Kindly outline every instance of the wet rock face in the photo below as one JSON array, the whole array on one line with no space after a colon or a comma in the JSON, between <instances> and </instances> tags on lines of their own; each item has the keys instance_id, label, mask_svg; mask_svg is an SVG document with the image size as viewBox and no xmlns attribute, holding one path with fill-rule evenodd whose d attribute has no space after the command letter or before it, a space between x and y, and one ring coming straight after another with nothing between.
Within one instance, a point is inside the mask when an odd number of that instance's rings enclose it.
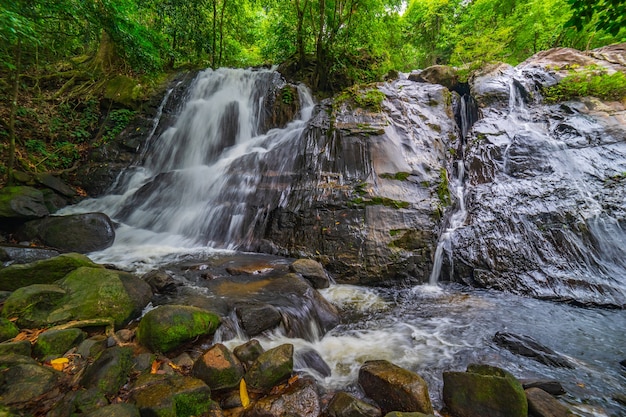
<instances>
[{"instance_id":1,"label":"wet rock face","mask_svg":"<svg viewBox=\"0 0 626 417\"><path fill-rule=\"evenodd\" d=\"M446 168L450 148L455 146L458 132L452 115L451 94L444 86L400 79L377 87L385 96L380 112L355 106L350 100L323 103L311 122L294 169L299 175L292 183L288 202L271 213L263 238L275 252L317 257L339 282L368 284L401 277L425 281L431 269L431 254L436 243L440 216L445 206L437 191Z\"/></svg>"},{"instance_id":2,"label":"wet rock face","mask_svg":"<svg viewBox=\"0 0 626 417\"><path fill-rule=\"evenodd\" d=\"M547 65L558 66L573 63L599 60L571 50L555 50L540 54L515 68L501 66L487 74L473 79L472 90L481 105L482 119L476 123L468 136L465 163L467 171L465 196L468 215L464 226L453 232L453 279L475 285L543 298L586 304L626 306L626 283L621 278L626 270L626 250L622 243L626 237L626 178L626 110L621 103L605 103L591 97L552 105L541 104L539 86L550 86L565 74L547 69ZM615 62L604 62L604 67L618 68Z\"/></svg>"}]
</instances>

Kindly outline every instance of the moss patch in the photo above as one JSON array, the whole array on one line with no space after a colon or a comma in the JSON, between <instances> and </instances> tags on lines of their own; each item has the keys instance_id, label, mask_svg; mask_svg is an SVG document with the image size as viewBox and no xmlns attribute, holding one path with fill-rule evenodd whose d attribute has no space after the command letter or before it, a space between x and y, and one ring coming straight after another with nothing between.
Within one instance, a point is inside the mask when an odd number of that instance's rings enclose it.
<instances>
[{"instance_id":1,"label":"moss patch","mask_svg":"<svg viewBox=\"0 0 626 417\"><path fill-rule=\"evenodd\" d=\"M437 194L442 206L445 207L451 205L451 198L449 188L448 176L447 172L445 168L441 168L440 173L440 181L437 187Z\"/></svg>"},{"instance_id":2,"label":"moss patch","mask_svg":"<svg viewBox=\"0 0 626 417\"><path fill-rule=\"evenodd\" d=\"M385 173L380 175L381 178L387 179L391 179L401 181L405 181L408 179L411 174L408 172L397 172L395 173Z\"/></svg>"},{"instance_id":3,"label":"moss patch","mask_svg":"<svg viewBox=\"0 0 626 417\"><path fill-rule=\"evenodd\" d=\"M395 200L385 197L373 196L375 197L367 198L358 197L351 200L350 202L352 206L361 207L380 205L397 209L405 209L410 207L410 203L405 201Z\"/></svg>"},{"instance_id":4,"label":"moss patch","mask_svg":"<svg viewBox=\"0 0 626 417\"><path fill-rule=\"evenodd\" d=\"M545 102L552 103L569 100L582 97L591 96L596 97L602 100L612 100L621 101L626 100L626 73L618 72L609 75L606 69L595 66L590 66L580 70L572 70L569 75L553 86L545 88L543 91Z\"/></svg>"}]
</instances>

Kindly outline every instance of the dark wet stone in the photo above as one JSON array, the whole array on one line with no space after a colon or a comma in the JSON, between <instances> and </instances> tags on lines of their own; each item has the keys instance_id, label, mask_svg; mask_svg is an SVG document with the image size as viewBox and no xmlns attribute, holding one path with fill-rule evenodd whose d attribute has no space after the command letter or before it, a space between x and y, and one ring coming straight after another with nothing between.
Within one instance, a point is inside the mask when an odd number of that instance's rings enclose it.
<instances>
[{"instance_id":1,"label":"dark wet stone","mask_svg":"<svg viewBox=\"0 0 626 417\"><path fill-rule=\"evenodd\" d=\"M388 413L383 417L435 417L435 415L433 414L425 414L417 412L399 412L395 411L393 412Z\"/></svg>"},{"instance_id":2,"label":"dark wet stone","mask_svg":"<svg viewBox=\"0 0 626 417\"><path fill-rule=\"evenodd\" d=\"M556 396L565 394L566 392L561 383L557 381L547 380L542 380L524 379L519 381L522 383L524 389L535 388L539 388L543 390L552 395Z\"/></svg>"},{"instance_id":3,"label":"dark wet stone","mask_svg":"<svg viewBox=\"0 0 626 417\"><path fill-rule=\"evenodd\" d=\"M38 337L33 349L33 354L38 358L44 358L50 355L56 355L61 356L73 347L75 347L85 339L86 333L79 329L65 329L61 330L51 330L41 333Z\"/></svg>"},{"instance_id":4,"label":"dark wet stone","mask_svg":"<svg viewBox=\"0 0 626 417\"><path fill-rule=\"evenodd\" d=\"M102 335L96 335L85 340L79 345L76 351L77 354L81 355L84 359L95 358L107 348L107 340L106 336Z\"/></svg>"},{"instance_id":5,"label":"dark wet stone","mask_svg":"<svg viewBox=\"0 0 626 417\"><path fill-rule=\"evenodd\" d=\"M255 336L267 330L275 328L281 323L282 317L277 308L269 304L248 303L246 304L240 304L235 307L236 314L244 330L248 336Z\"/></svg>"},{"instance_id":6,"label":"dark wet stone","mask_svg":"<svg viewBox=\"0 0 626 417\"><path fill-rule=\"evenodd\" d=\"M261 354L258 358L250 367L244 376L249 389L263 392L268 391L276 385L286 380L292 375L293 369L293 345L289 344L284 344L269 350Z\"/></svg>"},{"instance_id":7,"label":"dark wet stone","mask_svg":"<svg viewBox=\"0 0 626 417\"><path fill-rule=\"evenodd\" d=\"M19 355L5 355L0 357L0 368L4 369L0 375L0 403L9 406L16 406L20 404L27 403L45 394L55 387L60 377L60 374L48 367L42 366L31 358Z\"/></svg>"},{"instance_id":8,"label":"dark wet stone","mask_svg":"<svg viewBox=\"0 0 626 417\"><path fill-rule=\"evenodd\" d=\"M260 355L265 352L265 351L257 339L252 339L244 344L236 347L233 352L242 363L249 367L253 362L257 360Z\"/></svg>"},{"instance_id":9,"label":"dark wet stone","mask_svg":"<svg viewBox=\"0 0 626 417\"><path fill-rule=\"evenodd\" d=\"M34 175L38 183L66 197L71 198L75 197L78 195L76 191L59 178L55 176L48 173L39 173Z\"/></svg>"},{"instance_id":10,"label":"dark wet stone","mask_svg":"<svg viewBox=\"0 0 626 417\"><path fill-rule=\"evenodd\" d=\"M449 66L439 65L433 65L421 71L417 74L411 74L410 79L417 82L424 82L436 84L440 84L453 91L458 82L458 77L455 69Z\"/></svg>"},{"instance_id":11,"label":"dark wet stone","mask_svg":"<svg viewBox=\"0 0 626 417\"><path fill-rule=\"evenodd\" d=\"M112 347L101 353L94 363L88 366L79 384L87 388L96 387L101 391L107 395L112 395L117 393L122 386L126 383L132 367L133 350L128 347Z\"/></svg>"},{"instance_id":12,"label":"dark wet stone","mask_svg":"<svg viewBox=\"0 0 626 417\"><path fill-rule=\"evenodd\" d=\"M380 408L365 402L345 392L337 392L330 402L326 411L327 417L380 417L382 414Z\"/></svg>"},{"instance_id":13,"label":"dark wet stone","mask_svg":"<svg viewBox=\"0 0 626 417\"><path fill-rule=\"evenodd\" d=\"M568 360L561 356L551 349L541 344L531 337L523 335L518 335L506 332L497 332L493 340L500 346L516 354L527 357L549 366L568 368L573 368L573 366Z\"/></svg>"},{"instance_id":14,"label":"dark wet stone","mask_svg":"<svg viewBox=\"0 0 626 417\"><path fill-rule=\"evenodd\" d=\"M13 338L19 334L19 329L14 323L3 317L0 317L0 342L4 342L8 340Z\"/></svg>"},{"instance_id":15,"label":"dark wet stone","mask_svg":"<svg viewBox=\"0 0 626 417\"><path fill-rule=\"evenodd\" d=\"M10 261L16 264L25 264L40 260L52 258L60 255L60 252L52 249L35 248L18 246L3 246L0 250L0 254L2 254L2 261L6 262Z\"/></svg>"},{"instance_id":16,"label":"dark wet stone","mask_svg":"<svg viewBox=\"0 0 626 417\"><path fill-rule=\"evenodd\" d=\"M621 366L625 368L626 368L626 358L624 361L623 359L620 363Z\"/></svg>"},{"instance_id":17,"label":"dark wet stone","mask_svg":"<svg viewBox=\"0 0 626 417\"><path fill-rule=\"evenodd\" d=\"M140 413L138 407L134 405L130 404L119 403L105 406L89 413L85 414L85 417L140 417Z\"/></svg>"},{"instance_id":18,"label":"dark wet stone","mask_svg":"<svg viewBox=\"0 0 626 417\"><path fill-rule=\"evenodd\" d=\"M171 275L164 271L160 270L153 270L143 275L141 279L148 283L152 289L156 293L167 293L173 291L176 285Z\"/></svg>"},{"instance_id":19,"label":"dark wet stone","mask_svg":"<svg viewBox=\"0 0 626 417\"><path fill-rule=\"evenodd\" d=\"M192 369L192 376L202 380L213 390L220 390L238 387L241 380L244 374L243 366L237 358L227 347L219 343L214 345L210 348L199 358L195 362Z\"/></svg>"},{"instance_id":20,"label":"dark wet stone","mask_svg":"<svg viewBox=\"0 0 626 417\"><path fill-rule=\"evenodd\" d=\"M29 241L36 240L44 245L64 251L86 253L105 249L113 244L115 237L114 225L110 218L104 213L87 213L62 216L50 216L43 219L33 220L26 223L16 233L16 239Z\"/></svg>"},{"instance_id":21,"label":"dark wet stone","mask_svg":"<svg viewBox=\"0 0 626 417\"><path fill-rule=\"evenodd\" d=\"M6 342L0 343L0 356L9 355L19 355L23 356L30 357L32 352L31 343L28 341L18 341L16 342Z\"/></svg>"},{"instance_id":22,"label":"dark wet stone","mask_svg":"<svg viewBox=\"0 0 626 417\"><path fill-rule=\"evenodd\" d=\"M358 381L367 396L375 401L381 408L384 413L395 411L416 411L428 413L433 412L426 382L418 375L384 360L366 361L359 371Z\"/></svg>"},{"instance_id":23,"label":"dark wet stone","mask_svg":"<svg viewBox=\"0 0 626 417\"><path fill-rule=\"evenodd\" d=\"M525 393L521 384L509 373L499 368L486 365L477 365L473 364L468 366L467 372L443 372L443 401L448 412L456 417L482 417L486 416L495 417L528 417L528 406Z\"/></svg>"},{"instance_id":24,"label":"dark wet stone","mask_svg":"<svg viewBox=\"0 0 626 417\"><path fill-rule=\"evenodd\" d=\"M319 262L309 259L298 259L290 265L290 270L301 275L301 276L309 281L315 289L320 289L329 287L330 283L329 277L323 267Z\"/></svg>"},{"instance_id":25,"label":"dark wet stone","mask_svg":"<svg viewBox=\"0 0 626 417\"><path fill-rule=\"evenodd\" d=\"M308 378L301 378L280 393L262 398L244 411L243 417L280 417L287 416L310 417L319 417L321 410L320 399L315 381Z\"/></svg>"},{"instance_id":26,"label":"dark wet stone","mask_svg":"<svg viewBox=\"0 0 626 417\"><path fill-rule=\"evenodd\" d=\"M564 417L571 416L572 414L567 407L562 404L551 395L539 388L530 388L525 390L528 401L528 410L531 415L538 417Z\"/></svg>"},{"instance_id":27,"label":"dark wet stone","mask_svg":"<svg viewBox=\"0 0 626 417\"><path fill-rule=\"evenodd\" d=\"M312 349L308 349L304 350L299 350L296 354L296 364L297 368L306 368L311 369L318 373L323 378L331 376L332 371L329 366L316 350Z\"/></svg>"},{"instance_id":28,"label":"dark wet stone","mask_svg":"<svg viewBox=\"0 0 626 417\"><path fill-rule=\"evenodd\" d=\"M38 190L34 188L25 186L15 186L11 187L3 187L0 191L0 219L20 219L25 220L39 218L49 215L49 211L45 204L43 194Z\"/></svg>"}]
</instances>

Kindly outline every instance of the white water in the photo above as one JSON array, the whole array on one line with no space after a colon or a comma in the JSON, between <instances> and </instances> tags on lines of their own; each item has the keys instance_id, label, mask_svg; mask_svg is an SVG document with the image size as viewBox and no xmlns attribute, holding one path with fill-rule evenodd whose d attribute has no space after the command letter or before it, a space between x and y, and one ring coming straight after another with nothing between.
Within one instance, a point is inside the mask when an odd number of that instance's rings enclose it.
<instances>
[{"instance_id":1,"label":"white water","mask_svg":"<svg viewBox=\"0 0 626 417\"><path fill-rule=\"evenodd\" d=\"M274 129L262 134L263 106L275 83L275 72L268 70L223 69L202 71L193 83L187 100L175 124L157 138L149 138L152 143L142 151L143 165L126 171L112 194L96 199L87 200L62 212L69 213L97 211L103 212L122 225L116 230L116 240L111 248L93 255L94 260L140 271L150 269L156 261L191 253L235 249L252 242L255 225L263 220L269 210L281 204L286 198L285 191L276 192L283 175L289 175L294 159L295 145L311 115L314 103L310 93L305 87L298 87L301 108L299 116L283 129Z\"/></svg>"}]
</instances>

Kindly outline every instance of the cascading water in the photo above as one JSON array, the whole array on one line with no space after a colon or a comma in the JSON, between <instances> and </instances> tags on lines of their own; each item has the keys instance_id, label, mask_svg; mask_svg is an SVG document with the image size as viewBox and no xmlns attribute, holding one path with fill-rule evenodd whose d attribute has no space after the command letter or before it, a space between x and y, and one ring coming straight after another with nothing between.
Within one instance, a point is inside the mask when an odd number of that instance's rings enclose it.
<instances>
[{"instance_id":1,"label":"cascading water","mask_svg":"<svg viewBox=\"0 0 626 417\"><path fill-rule=\"evenodd\" d=\"M231 249L244 248L252 242L256 228L265 221L269 210L278 206L284 201L289 191L285 184L291 174L297 142L305 127L314 105L310 92L304 86L298 87L300 110L298 117L284 128L262 132L265 116L263 104L279 81L277 73L270 70L254 71L231 69L201 71L190 88L186 103L175 124L149 143L149 147L143 150L141 165L126 171L114 193L100 199L86 201L72 211L103 211L121 224L114 247L95 257L112 261L129 262L128 256L138 256L137 262L151 263L150 257L178 251L182 248L199 247Z\"/></svg>"}]
</instances>

